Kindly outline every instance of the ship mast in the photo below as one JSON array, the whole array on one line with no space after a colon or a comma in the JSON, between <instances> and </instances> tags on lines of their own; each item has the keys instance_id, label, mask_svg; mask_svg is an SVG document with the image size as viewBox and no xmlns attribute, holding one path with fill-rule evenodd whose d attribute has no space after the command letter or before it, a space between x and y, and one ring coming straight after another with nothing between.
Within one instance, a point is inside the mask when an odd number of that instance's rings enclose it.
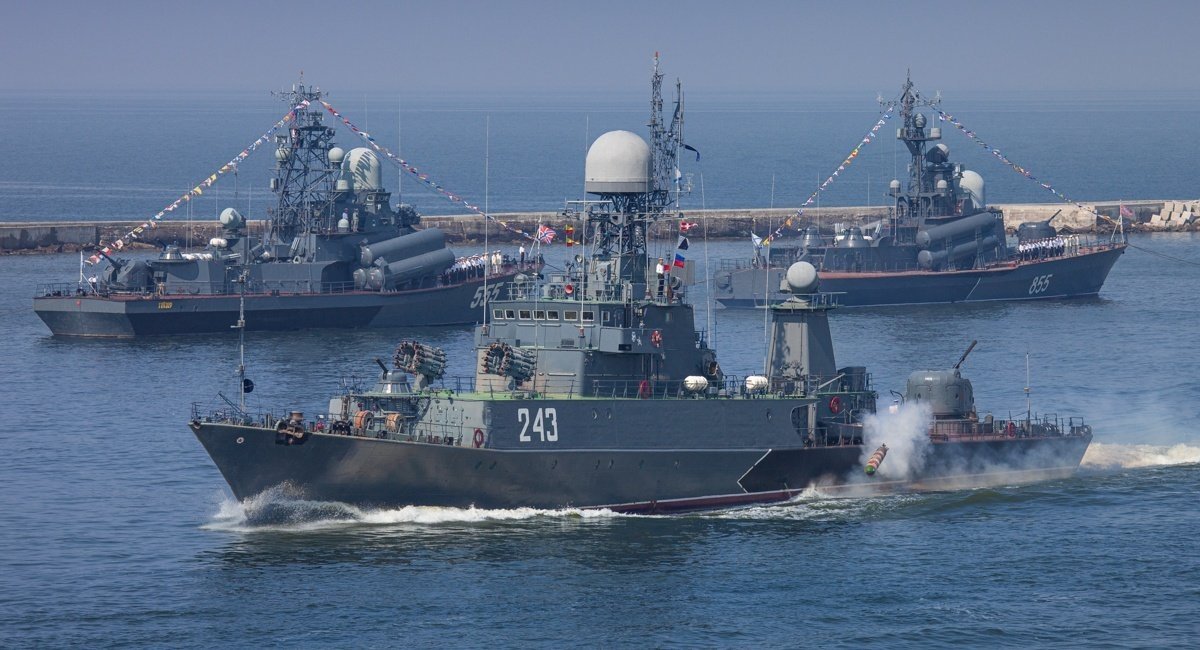
<instances>
[{"instance_id":1,"label":"ship mast","mask_svg":"<svg viewBox=\"0 0 1200 650\"><path fill-rule=\"evenodd\" d=\"M337 218L334 208L335 192L334 184L339 170L328 160L335 129L323 123L324 112L320 103L324 93L314 86L305 86L302 82L292 86L292 90L272 93L293 108L308 100L308 106L295 109L295 116L286 132L276 135L276 158L275 177L271 179L271 189L278 195L277 207L267 210L270 217L269 240L285 243L304 233L327 232L334 230Z\"/></svg>"},{"instance_id":2,"label":"ship mast","mask_svg":"<svg viewBox=\"0 0 1200 650\"><path fill-rule=\"evenodd\" d=\"M589 204L587 212L587 226L591 231L593 256L602 259L620 258L618 276L623 280L638 282L644 281L647 258L647 232L650 225L658 220L673 203L670 186L677 167L677 154L682 142L683 109L681 83L676 84L677 95L672 119L669 124L663 118L662 77L656 52L652 76L649 129L651 137L650 150L649 183L645 191L592 191L603 200ZM586 229L582 236L588 237Z\"/></svg>"},{"instance_id":3,"label":"ship mast","mask_svg":"<svg viewBox=\"0 0 1200 650\"><path fill-rule=\"evenodd\" d=\"M923 222L927 217L948 216L952 205L953 167L945 159L944 153L934 150L937 155L931 157L929 143L941 139L941 129L936 127L927 128L926 114L916 111L921 107L936 108L940 103L940 94L932 99L924 99L915 88L908 73L899 100L892 102L892 106L899 105L902 124L897 133L897 138L902 141L910 152L909 177L906 190L902 191L894 182L891 192L895 199L895 210L897 218L901 221L913 219ZM947 181L943 187L939 187L939 180Z\"/></svg>"}]
</instances>

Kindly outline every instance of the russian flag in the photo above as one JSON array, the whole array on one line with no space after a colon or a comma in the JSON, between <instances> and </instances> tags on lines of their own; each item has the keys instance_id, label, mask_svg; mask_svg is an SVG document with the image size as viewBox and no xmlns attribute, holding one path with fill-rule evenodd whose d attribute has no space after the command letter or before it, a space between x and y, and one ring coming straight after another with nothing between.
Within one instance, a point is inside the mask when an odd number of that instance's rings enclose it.
<instances>
[{"instance_id":1,"label":"russian flag","mask_svg":"<svg viewBox=\"0 0 1200 650\"><path fill-rule=\"evenodd\" d=\"M674 259L673 267L681 268L685 268L685 259L681 252L676 251Z\"/></svg>"}]
</instances>

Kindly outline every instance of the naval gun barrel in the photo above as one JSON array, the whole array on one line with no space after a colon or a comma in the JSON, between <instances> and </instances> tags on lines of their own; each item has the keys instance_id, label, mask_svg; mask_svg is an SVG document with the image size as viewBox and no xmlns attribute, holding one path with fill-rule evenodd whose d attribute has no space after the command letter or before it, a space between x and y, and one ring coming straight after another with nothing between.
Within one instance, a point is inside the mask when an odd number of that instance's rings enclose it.
<instances>
[{"instance_id":1,"label":"naval gun barrel","mask_svg":"<svg viewBox=\"0 0 1200 650\"><path fill-rule=\"evenodd\" d=\"M958 370L965 361L968 356L973 350L976 346L979 340L973 340L969 346L966 350L961 356L957 362L953 367L954 370Z\"/></svg>"},{"instance_id":2,"label":"naval gun barrel","mask_svg":"<svg viewBox=\"0 0 1200 650\"><path fill-rule=\"evenodd\" d=\"M874 452L865 465L865 473L869 475L874 475L886 456L888 449L886 444L881 444L881 446Z\"/></svg>"}]
</instances>

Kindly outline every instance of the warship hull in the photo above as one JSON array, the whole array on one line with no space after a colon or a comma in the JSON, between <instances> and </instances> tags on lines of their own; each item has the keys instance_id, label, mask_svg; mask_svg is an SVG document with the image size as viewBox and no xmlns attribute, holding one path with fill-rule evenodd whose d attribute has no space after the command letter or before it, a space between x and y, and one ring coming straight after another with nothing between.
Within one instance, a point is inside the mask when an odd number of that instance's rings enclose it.
<instances>
[{"instance_id":1,"label":"warship hull","mask_svg":"<svg viewBox=\"0 0 1200 650\"><path fill-rule=\"evenodd\" d=\"M252 331L286 331L315 328L378 328L471 324L480 321L485 281L481 278L454 285L407 291L349 291L334 293L303 293L247 294L245 298L246 328ZM229 332L238 320L240 297L236 294L206 295L88 295L43 296L34 298L34 310L56 337L129 338L141 336ZM488 278L488 292L493 298L510 276Z\"/></svg>"},{"instance_id":2,"label":"warship hull","mask_svg":"<svg viewBox=\"0 0 1200 650\"><path fill-rule=\"evenodd\" d=\"M449 440L438 443L410 442L313 432L302 444L282 444L276 431L262 427L195 421L190 426L240 501L282 486L303 499L342 502L365 507L428 506L498 508L605 508L627 512L674 512L786 501L808 488L927 489L1052 479L1073 474L1090 442L1091 435L1015 438L994 437L931 443L921 458L920 470L905 478L889 478L883 470L873 478L864 476L863 463L870 450L860 444L812 447L685 448L665 440L663 445L622 448L498 448L489 443L478 448Z\"/></svg>"},{"instance_id":3,"label":"warship hull","mask_svg":"<svg viewBox=\"0 0 1200 650\"><path fill-rule=\"evenodd\" d=\"M1075 298L1097 296L1112 268L1125 249L1123 244L1070 256L1023 262L1016 262L979 269L955 271L854 272L820 271L821 291L841 294L839 305L850 307ZM784 269L745 268L718 272L714 288L714 299L726 308L759 308L785 298L778 290ZM770 289L764 303L764 290Z\"/></svg>"}]
</instances>

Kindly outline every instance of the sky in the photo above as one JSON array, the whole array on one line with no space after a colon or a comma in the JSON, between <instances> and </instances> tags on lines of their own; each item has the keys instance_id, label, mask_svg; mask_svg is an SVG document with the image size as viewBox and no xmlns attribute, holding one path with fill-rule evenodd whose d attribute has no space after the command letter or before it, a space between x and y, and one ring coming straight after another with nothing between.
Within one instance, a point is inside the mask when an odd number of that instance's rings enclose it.
<instances>
[{"instance_id":1,"label":"sky","mask_svg":"<svg viewBox=\"0 0 1200 650\"><path fill-rule=\"evenodd\" d=\"M161 2L0 0L1 91L73 92L78 91L259 91L287 86L303 72L307 81L346 91L417 95L642 92L652 53L660 50L667 75L684 78L690 91L740 93L879 92L896 90L908 67L921 87L935 87L944 93L997 92L1194 92L1200 87L1200 58L1193 53L1200 8L1198 1L1076 2L1010 0L934 2L693 0L684 2L608 0L542 2L447 0L364 2L336 0Z\"/></svg>"}]
</instances>

